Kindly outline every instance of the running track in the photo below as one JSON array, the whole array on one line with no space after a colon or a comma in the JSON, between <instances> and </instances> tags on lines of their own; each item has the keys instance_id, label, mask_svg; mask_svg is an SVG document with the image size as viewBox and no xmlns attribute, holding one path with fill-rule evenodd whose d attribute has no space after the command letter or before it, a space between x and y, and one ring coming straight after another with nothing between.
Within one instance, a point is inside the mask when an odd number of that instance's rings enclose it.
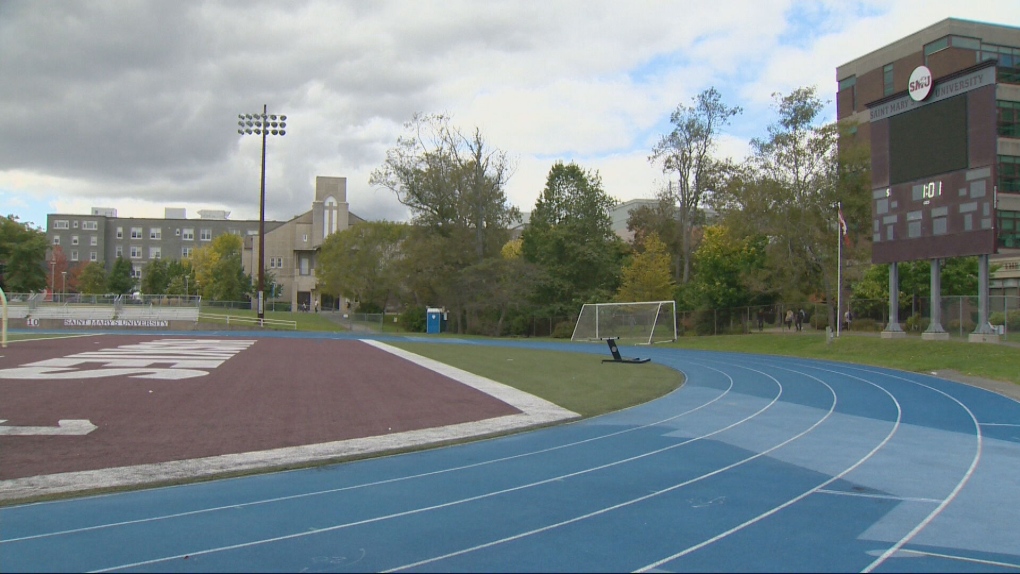
<instances>
[{"instance_id":1,"label":"running track","mask_svg":"<svg viewBox=\"0 0 1020 574\"><path fill-rule=\"evenodd\" d=\"M998 394L932 377L869 367L787 358L643 348L624 351L683 371L689 379L677 392L640 407L562 426L458 446L321 468L0 509L0 571L17 571L658 571L961 571L1020 572L1020 403ZM523 344L543 348L604 353L594 346Z\"/></svg>"}]
</instances>

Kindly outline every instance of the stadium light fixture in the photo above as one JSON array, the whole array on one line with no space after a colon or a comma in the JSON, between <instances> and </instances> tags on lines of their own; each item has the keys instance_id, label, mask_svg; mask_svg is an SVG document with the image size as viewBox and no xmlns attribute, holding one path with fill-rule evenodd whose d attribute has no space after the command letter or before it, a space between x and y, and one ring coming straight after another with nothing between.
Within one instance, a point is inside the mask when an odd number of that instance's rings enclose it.
<instances>
[{"instance_id":1,"label":"stadium light fixture","mask_svg":"<svg viewBox=\"0 0 1020 574\"><path fill-rule=\"evenodd\" d=\"M264 279L265 257L265 184L266 160L266 140L269 135L282 136L286 134L286 124L287 116L283 115L267 114L267 105L264 105L263 113L259 114L238 114L238 135L261 135L262 139L261 181L260 196L258 288L257 314L260 326L264 325Z\"/></svg>"}]
</instances>

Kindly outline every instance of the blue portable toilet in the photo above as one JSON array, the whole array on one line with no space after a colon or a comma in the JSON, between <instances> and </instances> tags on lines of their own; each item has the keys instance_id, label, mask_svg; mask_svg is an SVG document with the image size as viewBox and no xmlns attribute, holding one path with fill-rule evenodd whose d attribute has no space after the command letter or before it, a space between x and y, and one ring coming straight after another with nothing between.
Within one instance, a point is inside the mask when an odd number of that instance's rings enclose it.
<instances>
[{"instance_id":1,"label":"blue portable toilet","mask_svg":"<svg viewBox=\"0 0 1020 574\"><path fill-rule=\"evenodd\" d=\"M441 333L443 309L441 308L427 308L427 334L437 334Z\"/></svg>"}]
</instances>

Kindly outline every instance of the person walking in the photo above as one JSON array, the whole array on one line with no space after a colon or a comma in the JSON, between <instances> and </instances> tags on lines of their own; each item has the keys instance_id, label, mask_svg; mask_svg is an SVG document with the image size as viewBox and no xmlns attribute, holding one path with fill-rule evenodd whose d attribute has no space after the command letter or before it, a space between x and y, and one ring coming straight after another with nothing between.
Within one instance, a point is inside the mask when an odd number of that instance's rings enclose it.
<instances>
[{"instance_id":1,"label":"person walking","mask_svg":"<svg viewBox=\"0 0 1020 574\"><path fill-rule=\"evenodd\" d=\"M794 316L793 310L790 309L786 312L784 324L786 329L791 329L793 324Z\"/></svg>"},{"instance_id":2,"label":"person walking","mask_svg":"<svg viewBox=\"0 0 1020 574\"><path fill-rule=\"evenodd\" d=\"M757 314L757 324L759 332L763 332L764 320L764 310L759 308Z\"/></svg>"},{"instance_id":3,"label":"person walking","mask_svg":"<svg viewBox=\"0 0 1020 574\"><path fill-rule=\"evenodd\" d=\"M796 314L795 321L796 331L802 331L804 321L806 315L804 310L800 309Z\"/></svg>"}]
</instances>

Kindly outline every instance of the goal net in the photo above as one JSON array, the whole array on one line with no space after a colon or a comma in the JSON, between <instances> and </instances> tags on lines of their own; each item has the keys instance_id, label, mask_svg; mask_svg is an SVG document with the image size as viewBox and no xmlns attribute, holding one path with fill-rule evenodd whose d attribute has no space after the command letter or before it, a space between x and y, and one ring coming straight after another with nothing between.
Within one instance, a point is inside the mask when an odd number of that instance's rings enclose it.
<instances>
[{"instance_id":1,"label":"goal net","mask_svg":"<svg viewBox=\"0 0 1020 574\"><path fill-rule=\"evenodd\" d=\"M637 344L651 344L677 340L675 301L587 304L583 306L575 327L571 341L590 341L608 338L617 338Z\"/></svg>"}]
</instances>

